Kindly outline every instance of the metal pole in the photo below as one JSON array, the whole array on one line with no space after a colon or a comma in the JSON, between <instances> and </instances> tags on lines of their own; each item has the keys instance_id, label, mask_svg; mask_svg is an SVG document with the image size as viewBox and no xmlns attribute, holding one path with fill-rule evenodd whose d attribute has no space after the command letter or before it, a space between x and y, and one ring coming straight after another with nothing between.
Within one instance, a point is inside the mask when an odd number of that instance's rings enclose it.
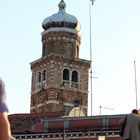
<instances>
[{"instance_id":1,"label":"metal pole","mask_svg":"<svg viewBox=\"0 0 140 140\"><path fill-rule=\"evenodd\" d=\"M91 34L91 6L89 2L89 20L90 34L90 60L91 62L90 75L91 89L91 117L92 115L92 47Z\"/></svg>"},{"instance_id":2,"label":"metal pole","mask_svg":"<svg viewBox=\"0 0 140 140\"><path fill-rule=\"evenodd\" d=\"M137 100L137 81L136 68L136 63L134 59L134 68L135 80L135 87L136 99L136 109L138 109L137 103L138 105Z\"/></svg>"},{"instance_id":3,"label":"metal pole","mask_svg":"<svg viewBox=\"0 0 140 140\"><path fill-rule=\"evenodd\" d=\"M100 116L101 114L101 108L103 107L99 106L100 110Z\"/></svg>"},{"instance_id":4,"label":"metal pole","mask_svg":"<svg viewBox=\"0 0 140 140\"><path fill-rule=\"evenodd\" d=\"M90 34L90 56L91 66L90 73L91 87L91 117L92 115L92 41L91 38L92 40L91 26L91 6L90 2L92 2L92 6L94 4L94 0L89 0L89 20Z\"/></svg>"},{"instance_id":5,"label":"metal pole","mask_svg":"<svg viewBox=\"0 0 140 140\"><path fill-rule=\"evenodd\" d=\"M65 127L63 130L63 140L65 140Z\"/></svg>"}]
</instances>

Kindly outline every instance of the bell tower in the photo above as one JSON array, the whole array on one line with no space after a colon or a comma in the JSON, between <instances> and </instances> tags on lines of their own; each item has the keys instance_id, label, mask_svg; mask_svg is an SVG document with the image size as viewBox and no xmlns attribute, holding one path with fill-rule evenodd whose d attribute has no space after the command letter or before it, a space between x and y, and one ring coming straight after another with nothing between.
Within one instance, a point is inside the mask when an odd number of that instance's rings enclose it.
<instances>
[{"instance_id":1,"label":"bell tower","mask_svg":"<svg viewBox=\"0 0 140 140\"><path fill-rule=\"evenodd\" d=\"M56 13L49 17L45 18L42 24L44 31L41 33L42 37L42 57L39 59L32 62L31 63L32 78L31 87L31 99L30 112L42 113L47 112L56 112L60 111L64 112L64 115L68 115L71 110L75 107L80 107L86 116L87 115L88 93L88 76L90 65L90 61L79 58L79 55L81 40L79 32L80 30L80 25L78 22L76 17L72 15L66 13L65 8L66 10L66 3L62 0L58 5L59 9L58 13Z\"/></svg>"}]
</instances>

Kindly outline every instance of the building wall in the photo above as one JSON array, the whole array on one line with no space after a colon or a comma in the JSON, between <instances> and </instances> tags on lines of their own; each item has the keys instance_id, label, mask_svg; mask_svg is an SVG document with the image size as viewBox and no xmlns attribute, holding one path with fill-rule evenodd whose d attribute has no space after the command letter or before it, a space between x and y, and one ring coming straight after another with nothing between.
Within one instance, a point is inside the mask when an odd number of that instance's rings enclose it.
<instances>
[{"instance_id":1,"label":"building wall","mask_svg":"<svg viewBox=\"0 0 140 140\"><path fill-rule=\"evenodd\" d=\"M63 110L65 115L72 107L76 106L75 105L75 102L79 102L79 103L85 111L83 112L87 112L88 92L88 74L90 66L90 61L78 58L79 52L80 38L78 35L66 32L59 31L59 32L44 33L42 36L43 48L42 58L35 61L31 63L32 76L31 97L31 112L57 111L61 111ZM42 74L45 69L46 73L46 79L39 84L37 82L38 73L40 72ZM64 81L63 78L63 72L64 68L69 70L70 81ZM72 73L74 71L76 71L78 75L78 80L76 83L72 82L71 83ZM77 50L76 45L77 47L78 45L78 53Z\"/></svg>"}]
</instances>

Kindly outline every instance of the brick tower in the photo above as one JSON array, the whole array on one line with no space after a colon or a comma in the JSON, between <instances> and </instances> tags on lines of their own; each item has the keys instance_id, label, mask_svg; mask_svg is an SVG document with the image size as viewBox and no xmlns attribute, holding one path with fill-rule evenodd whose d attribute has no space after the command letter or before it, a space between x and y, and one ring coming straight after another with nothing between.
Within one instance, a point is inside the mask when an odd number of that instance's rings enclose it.
<instances>
[{"instance_id":1,"label":"brick tower","mask_svg":"<svg viewBox=\"0 0 140 140\"><path fill-rule=\"evenodd\" d=\"M87 115L88 93L88 76L90 65L90 61L79 58L79 54L81 39L79 33L80 29L80 25L77 20L76 17L66 13L65 9L66 7L64 0L60 0L62 1L58 5L59 9L58 13L52 15L52 16L48 17L43 21L42 26L44 30L41 35L42 35L42 56L40 59L36 60L31 63L32 78L31 89L31 100L30 113L36 113L53 112L60 111L64 112L64 115L68 115L71 110L75 107L80 107L83 112Z\"/></svg>"}]
</instances>

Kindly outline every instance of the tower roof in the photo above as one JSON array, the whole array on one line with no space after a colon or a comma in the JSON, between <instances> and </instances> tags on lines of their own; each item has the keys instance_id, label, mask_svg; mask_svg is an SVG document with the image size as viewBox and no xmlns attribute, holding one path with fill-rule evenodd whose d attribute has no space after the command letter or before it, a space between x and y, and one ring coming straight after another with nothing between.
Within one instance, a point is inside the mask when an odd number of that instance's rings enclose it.
<instances>
[{"instance_id":1,"label":"tower roof","mask_svg":"<svg viewBox=\"0 0 140 140\"><path fill-rule=\"evenodd\" d=\"M74 29L78 31L80 30L80 24L78 22L77 18L74 16L66 13L65 8L66 10L66 2L65 4L64 0L61 0L59 4L58 5L59 9L58 13L56 13L44 19L43 23L42 24L43 29L46 30L50 28L58 27L61 28L59 27L64 27Z\"/></svg>"}]
</instances>

